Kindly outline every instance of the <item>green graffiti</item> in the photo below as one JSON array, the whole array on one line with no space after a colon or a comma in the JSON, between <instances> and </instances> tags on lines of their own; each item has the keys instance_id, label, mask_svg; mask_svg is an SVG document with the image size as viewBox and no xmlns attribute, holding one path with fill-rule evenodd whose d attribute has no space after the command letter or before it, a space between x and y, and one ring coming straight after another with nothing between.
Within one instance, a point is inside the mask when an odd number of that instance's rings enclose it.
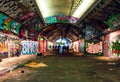
<instances>
[{"instance_id":1,"label":"green graffiti","mask_svg":"<svg viewBox=\"0 0 120 82\"><path fill-rule=\"evenodd\" d=\"M10 23L12 19L11 18L7 18L4 22L5 26L6 26L5 30L10 31Z\"/></svg>"},{"instance_id":2,"label":"green graffiti","mask_svg":"<svg viewBox=\"0 0 120 82\"><path fill-rule=\"evenodd\" d=\"M54 16L45 18L46 23L56 23L57 21L56 17L52 17Z\"/></svg>"},{"instance_id":3,"label":"green graffiti","mask_svg":"<svg viewBox=\"0 0 120 82\"><path fill-rule=\"evenodd\" d=\"M108 20L103 22L108 25L111 29L115 27L115 24L114 23L117 19L118 18L120 17L120 14L116 15L110 16Z\"/></svg>"},{"instance_id":4,"label":"green graffiti","mask_svg":"<svg viewBox=\"0 0 120 82\"><path fill-rule=\"evenodd\" d=\"M7 18L8 17L0 13L0 29L4 30L6 27L4 24L4 22Z\"/></svg>"}]
</instances>

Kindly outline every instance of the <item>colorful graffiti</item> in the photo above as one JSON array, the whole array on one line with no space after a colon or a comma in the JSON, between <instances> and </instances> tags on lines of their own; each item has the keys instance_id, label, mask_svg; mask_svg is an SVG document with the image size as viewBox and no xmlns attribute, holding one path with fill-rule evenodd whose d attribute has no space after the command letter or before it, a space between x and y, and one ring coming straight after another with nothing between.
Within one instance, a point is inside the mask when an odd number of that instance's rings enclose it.
<instances>
[{"instance_id":1,"label":"colorful graffiti","mask_svg":"<svg viewBox=\"0 0 120 82\"><path fill-rule=\"evenodd\" d=\"M102 53L103 48L102 47L102 42L97 43L95 44L94 42L90 43L87 42L86 45L87 45L86 52L88 53L95 54Z\"/></svg>"},{"instance_id":2,"label":"colorful graffiti","mask_svg":"<svg viewBox=\"0 0 120 82\"><path fill-rule=\"evenodd\" d=\"M120 54L116 54L119 53L120 49L120 30L118 31L116 31L109 34L110 38L110 44L109 42L110 50L109 48L110 52L110 57L120 57Z\"/></svg>"},{"instance_id":3,"label":"colorful graffiti","mask_svg":"<svg viewBox=\"0 0 120 82\"><path fill-rule=\"evenodd\" d=\"M21 24L13 20L9 17L8 17L5 15L0 13L0 29L13 32L13 33L18 34L19 33L19 29L21 26Z\"/></svg>"},{"instance_id":4,"label":"colorful graffiti","mask_svg":"<svg viewBox=\"0 0 120 82\"><path fill-rule=\"evenodd\" d=\"M6 42L0 42L0 53L8 52L8 46Z\"/></svg>"},{"instance_id":5,"label":"colorful graffiti","mask_svg":"<svg viewBox=\"0 0 120 82\"><path fill-rule=\"evenodd\" d=\"M39 47L39 52L44 52L45 47L44 46L44 40L40 40L39 43L40 44Z\"/></svg>"},{"instance_id":6,"label":"colorful graffiti","mask_svg":"<svg viewBox=\"0 0 120 82\"><path fill-rule=\"evenodd\" d=\"M34 41L22 41L21 43L22 47L22 51L20 52L24 55L25 54L36 54L38 50L38 43Z\"/></svg>"},{"instance_id":7,"label":"colorful graffiti","mask_svg":"<svg viewBox=\"0 0 120 82\"><path fill-rule=\"evenodd\" d=\"M2 14L0 14L0 29L4 30L6 27L4 24L4 20L8 19L6 18L8 17Z\"/></svg>"},{"instance_id":8,"label":"colorful graffiti","mask_svg":"<svg viewBox=\"0 0 120 82\"><path fill-rule=\"evenodd\" d=\"M24 20L30 17L33 17L34 15L34 13L32 12L30 13L29 13L20 18L20 20Z\"/></svg>"},{"instance_id":9,"label":"colorful graffiti","mask_svg":"<svg viewBox=\"0 0 120 82\"><path fill-rule=\"evenodd\" d=\"M1 33L0 34L0 57L4 58L9 57L15 56L14 51L17 46L18 46L19 42L18 38L15 36L7 34Z\"/></svg>"},{"instance_id":10,"label":"colorful graffiti","mask_svg":"<svg viewBox=\"0 0 120 82\"><path fill-rule=\"evenodd\" d=\"M23 25L27 27L33 25L33 23L37 22L35 21L39 22L37 21L38 19L35 14L34 12L29 12L31 13L28 13L20 18L20 22L23 24L25 24Z\"/></svg>"},{"instance_id":11,"label":"colorful graffiti","mask_svg":"<svg viewBox=\"0 0 120 82\"><path fill-rule=\"evenodd\" d=\"M58 23L56 22L61 23L76 23L78 20L79 19L74 17L68 16L63 16L65 15L61 16L62 15L58 16L51 16L44 19L45 21L45 23Z\"/></svg>"},{"instance_id":12,"label":"colorful graffiti","mask_svg":"<svg viewBox=\"0 0 120 82\"><path fill-rule=\"evenodd\" d=\"M94 37L95 35L95 30L93 26L91 25L86 25L85 32L85 39L88 40Z\"/></svg>"}]
</instances>

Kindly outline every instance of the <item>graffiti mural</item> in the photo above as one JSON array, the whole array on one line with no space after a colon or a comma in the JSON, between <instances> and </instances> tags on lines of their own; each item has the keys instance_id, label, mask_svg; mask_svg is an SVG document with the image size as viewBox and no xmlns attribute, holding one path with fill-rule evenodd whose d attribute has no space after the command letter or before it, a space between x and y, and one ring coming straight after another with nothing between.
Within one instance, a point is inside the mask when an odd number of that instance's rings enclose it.
<instances>
[{"instance_id":1,"label":"graffiti mural","mask_svg":"<svg viewBox=\"0 0 120 82\"><path fill-rule=\"evenodd\" d=\"M16 34L20 33L19 32L19 28L22 26L20 24L14 21L11 21L10 24L10 31L11 31Z\"/></svg>"},{"instance_id":2,"label":"graffiti mural","mask_svg":"<svg viewBox=\"0 0 120 82\"><path fill-rule=\"evenodd\" d=\"M30 26L37 21L38 17L37 19L35 13L31 12L29 13L28 13L20 18L20 22L26 26L28 26L26 27Z\"/></svg>"},{"instance_id":3,"label":"graffiti mural","mask_svg":"<svg viewBox=\"0 0 120 82\"><path fill-rule=\"evenodd\" d=\"M85 34L85 39L88 40L94 37L95 35L95 30L92 25L86 25Z\"/></svg>"},{"instance_id":4,"label":"graffiti mural","mask_svg":"<svg viewBox=\"0 0 120 82\"><path fill-rule=\"evenodd\" d=\"M78 20L78 18L73 17L69 16L59 15L57 16L51 16L44 19L45 21L45 23L57 23L55 22L62 23L76 23Z\"/></svg>"},{"instance_id":5,"label":"graffiti mural","mask_svg":"<svg viewBox=\"0 0 120 82\"><path fill-rule=\"evenodd\" d=\"M0 58L7 57L8 55L8 42L9 44L7 37L8 36L2 35L0 32Z\"/></svg>"},{"instance_id":6,"label":"graffiti mural","mask_svg":"<svg viewBox=\"0 0 120 82\"><path fill-rule=\"evenodd\" d=\"M17 36L10 35L8 34L0 33L0 57L4 58L9 57L15 56L14 52L15 48L19 45L19 38L18 40Z\"/></svg>"},{"instance_id":7,"label":"graffiti mural","mask_svg":"<svg viewBox=\"0 0 120 82\"><path fill-rule=\"evenodd\" d=\"M110 50L110 57L120 57L120 51L119 53L120 49L120 30L116 31L115 31L109 34L110 38L109 41L110 39L109 43L110 41L109 45L110 47L109 52Z\"/></svg>"},{"instance_id":8,"label":"graffiti mural","mask_svg":"<svg viewBox=\"0 0 120 82\"><path fill-rule=\"evenodd\" d=\"M34 14L32 11L31 13L29 13L20 18L20 20L24 20L35 15Z\"/></svg>"},{"instance_id":9,"label":"graffiti mural","mask_svg":"<svg viewBox=\"0 0 120 82\"><path fill-rule=\"evenodd\" d=\"M4 42L0 42L0 53L4 53L8 52L8 44L7 46L8 42L6 41Z\"/></svg>"},{"instance_id":10,"label":"graffiti mural","mask_svg":"<svg viewBox=\"0 0 120 82\"><path fill-rule=\"evenodd\" d=\"M87 45L86 48L87 46L86 51L88 53L95 54L102 53L103 48L102 47L102 42L96 43L92 42L92 43L87 42L86 45Z\"/></svg>"},{"instance_id":11,"label":"graffiti mural","mask_svg":"<svg viewBox=\"0 0 120 82\"><path fill-rule=\"evenodd\" d=\"M20 52L24 55L25 54L36 54L38 50L38 43L34 41L22 41L21 43L22 47L22 51Z\"/></svg>"},{"instance_id":12,"label":"graffiti mural","mask_svg":"<svg viewBox=\"0 0 120 82\"><path fill-rule=\"evenodd\" d=\"M0 0L0 8L1 6L0 11L4 12L12 17L17 17L19 16L17 15L23 11L19 6L14 0Z\"/></svg>"},{"instance_id":13,"label":"graffiti mural","mask_svg":"<svg viewBox=\"0 0 120 82\"><path fill-rule=\"evenodd\" d=\"M0 29L13 32L13 33L18 34L19 33L19 29L21 26L21 24L13 20L9 17L8 17L5 15L1 13L0 14Z\"/></svg>"},{"instance_id":14,"label":"graffiti mural","mask_svg":"<svg viewBox=\"0 0 120 82\"><path fill-rule=\"evenodd\" d=\"M6 27L4 23L4 20L8 19L6 18L8 17L0 13L0 29L4 30Z\"/></svg>"}]
</instances>

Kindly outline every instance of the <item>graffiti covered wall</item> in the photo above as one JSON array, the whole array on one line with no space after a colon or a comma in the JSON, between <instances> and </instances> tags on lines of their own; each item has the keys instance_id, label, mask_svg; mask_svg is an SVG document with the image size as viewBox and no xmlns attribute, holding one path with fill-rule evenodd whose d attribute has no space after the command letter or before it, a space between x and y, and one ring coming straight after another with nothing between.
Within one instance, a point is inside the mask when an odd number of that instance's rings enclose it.
<instances>
[{"instance_id":1,"label":"graffiti covered wall","mask_svg":"<svg viewBox=\"0 0 120 82\"><path fill-rule=\"evenodd\" d=\"M87 53L96 54L102 53L103 48L102 47L102 42L97 43L91 42L93 43L86 42L86 51Z\"/></svg>"},{"instance_id":2,"label":"graffiti covered wall","mask_svg":"<svg viewBox=\"0 0 120 82\"><path fill-rule=\"evenodd\" d=\"M4 57L8 55L8 41L9 40L5 39L5 41L0 40L0 57ZM6 38L4 37L1 37L0 35L0 39L2 38Z\"/></svg>"},{"instance_id":3,"label":"graffiti covered wall","mask_svg":"<svg viewBox=\"0 0 120 82\"><path fill-rule=\"evenodd\" d=\"M114 43L116 40L120 40L119 37L120 33L120 29L119 31L116 31L109 34L105 36L104 43L104 55L109 57L113 57L112 51L111 47L113 41Z\"/></svg>"},{"instance_id":4,"label":"graffiti covered wall","mask_svg":"<svg viewBox=\"0 0 120 82\"><path fill-rule=\"evenodd\" d=\"M4 58L9 57L15 56L14 51L14 49L17 48L15 47L19 45L18 41L19 43L19 39L15 36L2 33L0 33L0 57Z\"/></svg>"},{"instance_id":5,"label":"graffiti covered wall","mask_svg":"<svg viewBox=\"0 0 120 82\"><path fill-rule=\"evenodd\" d=\"M16 34L20 33L19 32L19 28L21 27L21 24L13 20L9 17L1 13L0 14L0 29L3 30L10 31Z\"/></svg>"},{"instance_id":6,"label":"graffiti covered wall","mask_svg":"<svg viewBox=\"0 0 120 82\"><path fill-rule=\"evenodd\" d=\"M21 42L22 48L21 54L25 55L30 54L36 54L38 51L38 42L34 41L23 41Z\"/></svg>"}]
</instances>

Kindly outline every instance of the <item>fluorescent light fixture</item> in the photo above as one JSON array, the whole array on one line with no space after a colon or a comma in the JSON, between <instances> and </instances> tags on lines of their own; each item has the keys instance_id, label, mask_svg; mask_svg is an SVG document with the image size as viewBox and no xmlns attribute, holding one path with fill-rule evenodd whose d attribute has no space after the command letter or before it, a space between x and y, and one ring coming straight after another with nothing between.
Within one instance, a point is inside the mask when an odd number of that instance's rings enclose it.
<instances>
[{"instance_id":1,"label":"fluorescent light fixture","mask_svg":"<svg viewBox=\"0 0 120 82\"><path fill-rule=\"evenodd\" d=\"M74 12L72 16L77 18L81 18L83 15L88 9L95 1L96 0L83 0L83 1L79 6L75 12Z\"/></svg>"},{"instance_id":2,"label":"fluorescent light fixture","mask_svg":"<svg viewBox=\"0 0 120 82\"><path fill-rule=\"evenodd\" d=\"M35 0L43 17L44 18L46 18L57 13L54 12L57 12L55 8L54 9L55 4L54 0ZM72 16L77 18L81 18L83 15L89 8L96 0L82 0L81 4L79 6L73 14ZM59 0L58 0L58 4L59 4ZM61 10L60 13L62 12ZM55 1L56 1L57 0L55 0ZM64 9L63 8L63 10L64 10Z\"/></svg>"},{"instance_id":3,"label":"fluorescent light fixture","mask_svg":"<svg viewBox=\"0 0 120 82\"><path fill-rule=\"evenodd\" d=\"M40 12L44 13L41 15L45 18L48 17L50 13L49 12L49 7L47 6L49 6L47 1L45 0L36 0L36 2L40 10Z\"/></svg>"}]
</instances>

